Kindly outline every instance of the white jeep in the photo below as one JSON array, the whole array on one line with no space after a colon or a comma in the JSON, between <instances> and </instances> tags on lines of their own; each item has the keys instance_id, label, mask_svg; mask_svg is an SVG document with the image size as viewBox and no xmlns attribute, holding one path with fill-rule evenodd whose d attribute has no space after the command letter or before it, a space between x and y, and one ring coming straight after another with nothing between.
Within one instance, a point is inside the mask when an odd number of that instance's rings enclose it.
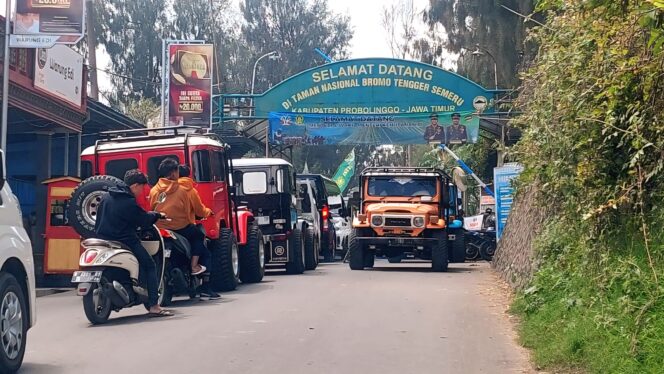
<instances>
[{"instance_id":1,"label":"white jeep","mask_svg":"<svg viewBox=\"0 0 664 374\"><path fill-rule=\"evenodd\" d=\"M6 180L4 154L0 149L0 373L14 373L21 367L25 351L27 332L36 322L36 298L33 253L30 240L23 226L19 202L12 192Z\"/></svg>"}]
</instances>

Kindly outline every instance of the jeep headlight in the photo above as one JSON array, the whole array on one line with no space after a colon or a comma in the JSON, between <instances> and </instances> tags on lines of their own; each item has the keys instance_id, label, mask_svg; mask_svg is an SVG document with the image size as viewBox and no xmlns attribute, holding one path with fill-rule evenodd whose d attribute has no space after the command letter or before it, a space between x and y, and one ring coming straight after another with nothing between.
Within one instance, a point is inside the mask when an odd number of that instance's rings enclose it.
<instances>
[{"instance_id":1,"label":"jeep headlight","mask_svg":"<svg viewBox=\"0 0 664 374\"><path fill-rule=\"evenodd\" d=\"M371 222L372 226L382 226L383 224L383 217L380 215L373 215L371 219Z\"/></svg>"},{"instance_id":2,"label":"jeep headlight","mask_svg":"<svg viewBox=\"0 0 664 374\"><path fill-rule=\"evenodd\" d=\"M425 223L425 221L424 217L420 216L415 216L417 217L413 217L412 223L414 224L412 225L419 228L424 227Z\"/></svg>"}]
</instances>

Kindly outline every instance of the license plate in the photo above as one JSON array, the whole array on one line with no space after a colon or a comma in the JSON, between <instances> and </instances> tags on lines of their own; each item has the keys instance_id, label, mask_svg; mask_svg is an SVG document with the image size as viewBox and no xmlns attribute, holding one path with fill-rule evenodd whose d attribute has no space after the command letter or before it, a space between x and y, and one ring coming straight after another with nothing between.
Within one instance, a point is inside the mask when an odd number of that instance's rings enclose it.
<instances>
[{"instance_id":1,"label":"license plate","mask_svg":"<svg viewBox=\"0 0 664 374\"><path fill-rule=\"evenodd\" d=\"M71 283L96 283L100 281L102 275L102 271L77 271L73 273Z\"/></svg>"},{"instance_id":2,"label":"license plate","mask_svg":"<svg viewBox=\"0 0 664 374\"><path fill-rule=\"evenodd\" d=\"M268 216L258 216L257 219L258 224L261 225L266 225L270 224L270 217Z\"/></svg>"}]
</instances>

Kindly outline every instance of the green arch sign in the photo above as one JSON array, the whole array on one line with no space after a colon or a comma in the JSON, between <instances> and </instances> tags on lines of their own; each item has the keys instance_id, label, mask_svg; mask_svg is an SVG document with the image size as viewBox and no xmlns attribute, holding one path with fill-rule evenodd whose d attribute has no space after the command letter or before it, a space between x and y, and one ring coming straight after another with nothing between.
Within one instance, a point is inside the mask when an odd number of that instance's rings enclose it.
<instances>
[{"instance_id":1,"label":"green arch sign","mask_svg":"<svg viewBox=\"0 0 664 374\"><path fill-rule=\"evenodd\" d=\"M312 144L412 144L435 143L460 144L477 142L479 135L479 113L492 111L494 93L459 75L424 63L396 59L376 58L339 61L307 70L288 79L255 98L255 116L269 119L269 135L271 143L291 145Z\"/></svg>"},{"instance_id":2,"label":"green arch sign","mask_svg":"<svg viewBox=\"0 0 664 374\"><path fill-rule=\"evenodd\" d=\"M375 114L412 114L466 112L491 112L494 93L463 77L435 66L413 61L382 58L371 58L339 61L310 69L291 77L255 98L255 114L259 117L268 117L270 112L282 112L320 114L345 114L352 115Z\"/></svg>"}]
</instances>

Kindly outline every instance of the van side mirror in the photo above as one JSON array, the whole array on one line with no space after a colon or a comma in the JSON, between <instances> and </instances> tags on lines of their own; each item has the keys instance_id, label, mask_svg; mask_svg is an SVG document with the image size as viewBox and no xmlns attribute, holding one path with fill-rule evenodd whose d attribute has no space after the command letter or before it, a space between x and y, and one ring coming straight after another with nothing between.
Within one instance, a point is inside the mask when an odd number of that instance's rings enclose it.
<instances>
[{"instance_id":1,"label":"van side mirror","mask_svg":"<svg viewBox=\"0 0 664 374\"><path fill-rule=\"evenodd\" d=\"M3 188L6 181L6 170L4 152L3 150L0 150L0 189L2 189Z\"/></svg>"}]
</instances>

